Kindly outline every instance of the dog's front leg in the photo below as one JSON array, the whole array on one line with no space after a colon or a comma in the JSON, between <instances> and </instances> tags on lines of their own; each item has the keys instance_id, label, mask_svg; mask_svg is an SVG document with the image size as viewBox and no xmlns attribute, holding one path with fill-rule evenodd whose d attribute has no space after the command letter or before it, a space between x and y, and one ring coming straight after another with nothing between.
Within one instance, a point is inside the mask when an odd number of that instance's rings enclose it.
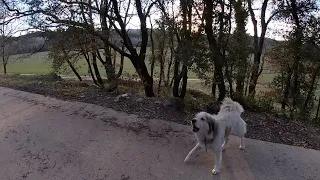
<instances>
[{"instance_id":1,"label":"dog's front leg","mask_svg":"<svg viewBox=\"0 0 320 180\"><path fill-rule=\"evenodd\" d=\"M224 137L224 132L220 134L220 137L217 137L216 142L215 140L215 145L213 149L213 150L215 154L215 165L213 171L212 169L212 174L215 175L220 173L220 171L222 160L222 144Z\"/></svg>"},{"instance_id":2,"label":"dog's front leg","mask_svg":"<svg viewBox=\"0 0 320 180\"><path fill-rule=\"evenodd\" d=\"M215 175L219 174L220 172L222 157L222 153L221 151L217 151L216 153L215 151L215 165L213 171L212 169L212 174Z\"/></svg>"},{"instance_id":3,"label":"dog's front leg","mask_svg":"<svg viewBox=\"0 0 320 180\"><path fill-rule=\"evenodd\" d=\"M202 148L201 147L199 143L197 143L195 147L189 152L184 161L185 162L189 161L190 157L198 150Z\"/></svg>"}]
</instances>

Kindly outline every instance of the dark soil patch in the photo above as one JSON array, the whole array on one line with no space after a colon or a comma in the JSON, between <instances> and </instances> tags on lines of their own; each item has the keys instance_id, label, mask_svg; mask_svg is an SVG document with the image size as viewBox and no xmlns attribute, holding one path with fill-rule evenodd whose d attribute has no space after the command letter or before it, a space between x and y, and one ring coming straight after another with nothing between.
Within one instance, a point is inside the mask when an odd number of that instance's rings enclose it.
<instances>
[{"instance_id":1,"label":"dark soil patch","mask_svg":"<svg viewBox=\"0 0 320 180\"><path fill-rule=\"evenodd\" d=\"M134 114L144 118L154 118L163 120L172 121L183 124L187 124L196 111L191 111L185 112L177 111L167 105L167 99L158 97L148 98L139 95L134 90L141 86L136 82L120 81L120 87L118 92L111 93L93 86L90 82L81 82L61 80L59 77L45 76L20 76L16 75L10 76L4 75L0 75L0 86L8 87L14 89L35 93L58 98L64 100L78 101L95 104L131 114ZM242 115L248 126L248 133L245 137L266 141L315 149L320 150L320 129L309 124L300 122L293 121L285 117L274 114L266 114L260 113L246 112ZM198 110L208 110L204 107L197 107ZM128 96L120 97L124 93L128 93Z\"/></svg>"}]
</instances>

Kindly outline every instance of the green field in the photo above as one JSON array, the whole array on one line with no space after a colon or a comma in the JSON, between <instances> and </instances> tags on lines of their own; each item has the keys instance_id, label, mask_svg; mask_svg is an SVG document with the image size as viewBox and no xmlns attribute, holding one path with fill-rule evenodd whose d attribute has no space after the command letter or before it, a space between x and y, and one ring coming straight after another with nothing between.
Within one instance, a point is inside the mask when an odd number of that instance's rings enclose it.
<instances>
[{"instance_id":1,"label":"green field","mask_svg":"<svg viewBox=\"0 0 320 180\"><path fill-rule=\"evenodd\" d=\"M48 52L40 52L30 55L31 54L26 54L12 55L9 60L9 62L7 68L7 72L11 74L46 74L52 72L51 64L51 60L48 57ZM80 75L88 75L88 71L85 59L81 58L76 65L77 68ZM125 72L131 75L136 73L134 68L132 64L128 58L125 58L124 63L124 72ZM59 73L66 75L74 75L69 68L67 71L63 71ZM101 74L104 75L104 69L100 62L98 62L100 71ZM189 77L190 78L197 78L195 74L190 72ZM120 57L117 57L117 64L119 67L120 61ZM3 73L3 69L1 67L0 72ZM147 65L149 68L149 64L147 61ZM157 68L155 69L156 73L157 73Z\"/></svg>"},{"instance_id":2,"label":"green field","mask_svg":"<svg viewBox=\"0 0 320 180\"><path fill-rule=\"evenodd\" d=\"M52 72L51 60L48 57L48 52L40 52L30 55L31 54L26 54L14 55L10 57L9 62L7 68L7 72L13 74L47 74L51 72ZM81 75L88 75L88 71L85 59L81 58L75 66L80 74ZM124 71L130 74L136 73L131 63L128 59L125 59L124 67ZM74 75L70 69L68 67L67 71L62 71L59 73L66 75ZM100 62L98 62L101 74L103 74L104 70L104 69ZM0 72L3 73L3 69L1 69ZM118 57L117 61L120 61Z\"/></svg>"},{"instance_id":3,"label":"green field","mask_svg":"<svg viewBox=\"0 0 320 180\"><path fill-rule=\"evenodd\" d=\"M30 55L31 54L26 54L14 55L10 57L9 62L7 68L7 72L10 74L47 74L52 72L51 61L48 57L48 52L41 52ZM84 57L77 62L76 66L80 75L88 75L87 66ZM131 75L135 74L135 70L131 63L129 59L125 58L124 65L124 75ZM265 85L272 81L275 74L261 74L259 80L259 84ZM202 83L198 81L190 81L189 85L193 87L200 87ZM75 76L69 68L65 71L60 72L61 75ZM105 76L105 72L100 62L98 62L101 75ZM196 74L190 71L188 77L191 79L197 79ZM121 63L120 62L120 57L117 58L117 64ZM0 73L3 73L3 69L1 67ZM149 64L147 61L147 67ZM155 73L157 74L157 68ZM208 91L210 88L208 86Z\"/></svg>"}]
</instances>

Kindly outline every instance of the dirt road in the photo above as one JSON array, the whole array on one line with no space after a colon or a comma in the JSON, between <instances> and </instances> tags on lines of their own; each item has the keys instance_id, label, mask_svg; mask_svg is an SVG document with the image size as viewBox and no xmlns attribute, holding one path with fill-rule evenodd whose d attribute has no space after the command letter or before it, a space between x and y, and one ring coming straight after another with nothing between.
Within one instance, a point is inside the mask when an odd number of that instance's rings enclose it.
<instances>
[{"instance_id":1,"label":"dirt road","mask_svg":"<svg viewBox=\"0 0 320 180\"><path fill-rule=\"evenodd\" d=\"M244 152L239 150L237 139L232 138L227 150L223 155L223 165L221 174L213 177L210 173L213 166L213 155L209 153L200 154L196 159L188 164L183 163L184 158L195 142L188 126L158 120L140 119L135 116L126 114L94 105L76 102L68 102L33 94L0 87L0 180L26 179L31 180L156 180L207 180L215 179L219 180L284 179L292 180L313 179L320 179L320 152L301 148L282 145L247 139L247 148Z\"/></svg>"}]
</instances>

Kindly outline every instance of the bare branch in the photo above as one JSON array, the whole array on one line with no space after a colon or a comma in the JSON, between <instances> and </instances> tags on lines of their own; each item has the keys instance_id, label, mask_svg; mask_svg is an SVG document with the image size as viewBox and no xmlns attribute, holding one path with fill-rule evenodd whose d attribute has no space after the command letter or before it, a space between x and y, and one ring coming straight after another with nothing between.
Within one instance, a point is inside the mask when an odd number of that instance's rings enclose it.
<instances>
[{"instance_id":1,"label":"bare branch","mask_svg":"<svg viewBox=\"0 0 320 180\"><path fill-rule=\"evenodd\" d=\"M98 12L100 12L100 9L96 7L95 7L88 3L84 1L75 1L77 2L73 1L63 0L58 0L66 4L70 5L74 5L85 6L92 10L94 10Z\"/></svg>"},{"instance_id":2,"label":"bare branch","mask_svg":"<svg viewBox=\"0 0 320 180\"><path fill-rule=\"evenodd\" d=\"M270 23L274 16L275 16L281 11L276 10L278 11L274 11L270 17L268 19L266 23L266 26Z\"/></svg>"},{"instance_id":3,"label":"bare branch","mask_svg":"<svg viewBox=\"0 0 320 180\"><path fill-rule=\"evenodd\" d=\"M149 14L151 10L152 7L156 4L158 3L155 1L151 3L146 12L145 16L149 16Z\"/></svg>"}]
</instances>

